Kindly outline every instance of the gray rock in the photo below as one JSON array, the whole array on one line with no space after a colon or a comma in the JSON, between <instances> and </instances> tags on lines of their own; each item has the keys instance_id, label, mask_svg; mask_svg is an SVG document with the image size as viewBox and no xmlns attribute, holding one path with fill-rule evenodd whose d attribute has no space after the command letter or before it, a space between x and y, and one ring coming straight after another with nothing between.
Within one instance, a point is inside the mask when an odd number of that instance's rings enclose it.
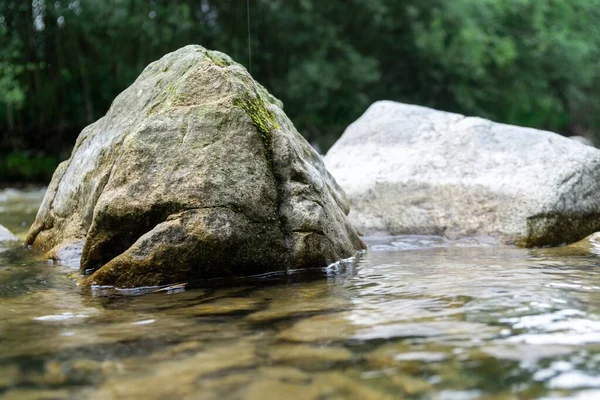
<instances>
[{"instance_id":1,"label":"gray rock","mask_svg":"<svg viewBox=\"0 0 600 400\"><path fill-rule=\"evenodd\" d=\"M487 120L438 111L418 106L382 101L372 105L365 114L350 126L325 157L325 164L349 196L352 208L350 219L363 234L437 234L452 237L477 236L493 236L504 242L527 246L555 245L576 241L600 229L600 151L550 132L495 123Z\"/></svg>"},{"instance_id":2,"label":"gray rock","mask_svg":"<svg viewBox=\"0 0 600 400\"><path fill-rule=\"evenodd\" d=\"M327 171L320 157L296 130L282 110L282 104L251 78L247 71L224 54L195 46L187 46L149 65L132 85L116 98L106 116L84 129L78 139L70 159L57 168L26 242L46 252L49 258L60 258L61 254L77 255L77 248L81 249L81 271L94 272L86 283L124 287L165 284L196 279L248 275L299 268L322 267L362 249L364 245L347 219L348 203L345 195Z\"/></svg>"},{"instance_id":3,"label":"gray rock","mask_svg":"<svg viewBox=\"0 0 600 400\"><path fill-rule=\"evenodd\" d=\"M582 136L569 136L569 140L570 139L588 146L595 147L593 142L589 138Z\"/></svg>"},{"instance_id":4,"label":"gray rock","mask_svg":"<svg viewBox=\"0 0 600 400\"><path fill-rule=\"evenodd\" d=\"M4 226L0 225L0 242L14 242L19 240L15 235L6 228Z\"/></svg>"}]
</instances>

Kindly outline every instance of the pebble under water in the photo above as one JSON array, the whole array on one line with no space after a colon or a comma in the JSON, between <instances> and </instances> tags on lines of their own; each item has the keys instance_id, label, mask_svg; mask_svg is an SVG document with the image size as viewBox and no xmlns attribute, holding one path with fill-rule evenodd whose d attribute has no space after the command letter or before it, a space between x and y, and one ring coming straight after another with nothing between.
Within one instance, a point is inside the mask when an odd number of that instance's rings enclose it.
<instances>
[{"instance_id":1,"label":"pebble under water","mask_svg":"<svg viewBox=\"0 0 600 400\"><path fill-rule=\"evenodd\" d=\"M600 399L600 256L540 249L532 250L493 246L473 240L449 241L435 237L410 236L368 240L370 250L356 259L320 271L216 283L212 286L158 291L83 290L75 285L74 269L38 260L21 245L5 245L0 250L0 398L5 399L153 399L157 398L224 399ZM22 238L33 219L43 191L0 191L0 222Z\"/></svg>"}]
</instances>

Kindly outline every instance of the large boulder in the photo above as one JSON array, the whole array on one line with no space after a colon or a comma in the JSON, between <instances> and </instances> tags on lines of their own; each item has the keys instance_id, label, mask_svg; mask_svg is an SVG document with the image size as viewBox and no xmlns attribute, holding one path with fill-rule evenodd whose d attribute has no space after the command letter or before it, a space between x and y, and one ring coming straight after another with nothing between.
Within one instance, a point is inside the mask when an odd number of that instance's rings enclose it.
<instances>
[{"instance_id":1,"label":"large boulder","mask_svg":"<svg viewBox=\"0 0 600 400\"><path fill-rule=\"evenodd\" d=\"M40 210L26 241L56 260L80 253L80 271L91 274L86 283L124 287L158 285L197 279L248 275L293 269L321 267L354 254L365 246L347 220L348 202L345 195L325 168L319 156L296 130L282 110L282 104L251 78L247 71L224 54L188 45L149 65L132 85L115 99L106 116L84 129L77 140L71 157L57 168Z\"/></svg>"},{"instance_id":2,"label":"large boulder","mask_svg":"<svg viewBox=\"0 0 600 400\"><path fill-rule=\"evenodd\" d=\"M600 229L600 151L550 132L495 123L488 120L387 101L374 103L356 122L350 126L325 157L325 164L351 199L350 219L363 234L437 234L451 237L474 236L493 236L504 242L527 246L555 245L576 241Z\"/></svg>"}]
</instances>

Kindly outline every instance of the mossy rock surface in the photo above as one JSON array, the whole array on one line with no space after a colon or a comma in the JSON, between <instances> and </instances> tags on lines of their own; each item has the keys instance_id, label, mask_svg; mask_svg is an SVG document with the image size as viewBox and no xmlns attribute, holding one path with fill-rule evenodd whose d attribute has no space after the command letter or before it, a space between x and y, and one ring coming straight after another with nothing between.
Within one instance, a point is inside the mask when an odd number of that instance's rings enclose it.
<instances>
[{"instance_id":1,"label":"mossy rock surface","mask_svg":"<svg viewBox=\"0 0 600 400\"><path fill-rule=\"evenodd\" d=\"M27 243L56 259L67 249L72 257L74 247L81 250L80 269L89 275L88 284L128 287L166 284L189 280L248 275L299 268L318 268L354 254L365 247L347 218L349 208L346 196L325 168L320 157L295 129L282 110L282 104L251 78L246 70L224 54L207 50L199 46L187 46L149 65L132 85L116 98L106 116L84 129L78 139L70 159L57 168L36 220L29 233Z\"/></svg>"}]
</instances>

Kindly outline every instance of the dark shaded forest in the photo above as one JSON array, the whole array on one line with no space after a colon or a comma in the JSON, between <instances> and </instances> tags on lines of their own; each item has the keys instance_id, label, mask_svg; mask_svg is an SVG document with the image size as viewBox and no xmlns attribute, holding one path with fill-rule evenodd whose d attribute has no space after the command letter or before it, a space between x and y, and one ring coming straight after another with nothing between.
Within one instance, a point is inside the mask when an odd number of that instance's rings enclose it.
<instances>
[{"instance_id":1,"label":"dark shaded forest","mask_svg":"<svg viewBox=\"0 0 600 400\"><path fill-rule=\"evenodd\" d=\"M60 160L67 158L80 129L104 115L115 96L132 82L147 64L184 45L197 44L226 53L251 70L252 75L285 104L285 111L301 133L324 152L373 101L384 99L413 103L509 123L551 130L567 135L600 136L600 0L337 0L250 0L249 19L246 0L31 0L0 0L0 182L46 182Z\"/></svg>"}]
</instances>

